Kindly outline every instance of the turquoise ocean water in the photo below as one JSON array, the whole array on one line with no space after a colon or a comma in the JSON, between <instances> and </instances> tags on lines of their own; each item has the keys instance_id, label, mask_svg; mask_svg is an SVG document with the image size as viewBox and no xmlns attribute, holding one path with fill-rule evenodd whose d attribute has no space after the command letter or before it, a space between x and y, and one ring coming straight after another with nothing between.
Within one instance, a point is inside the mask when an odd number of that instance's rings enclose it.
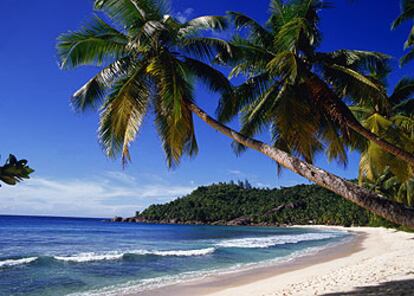
<instances>
[{"instance_id":1,"label":"turquoise ocean water","mask_svg":"<svg viewBox=\"0 0 414 296\"><path fill-rule=\"evenodd\" d=\"M339 243L352 238L351 234L345 232L298 228L243 227L135 224L111 223L100 219L55 218L9 216L0 216L0 295L70 295L74 296L103 295L119 295L140 292L213 274L228 272L287 261L316 251L330 245Z\"/></svg>"}]
</instances>

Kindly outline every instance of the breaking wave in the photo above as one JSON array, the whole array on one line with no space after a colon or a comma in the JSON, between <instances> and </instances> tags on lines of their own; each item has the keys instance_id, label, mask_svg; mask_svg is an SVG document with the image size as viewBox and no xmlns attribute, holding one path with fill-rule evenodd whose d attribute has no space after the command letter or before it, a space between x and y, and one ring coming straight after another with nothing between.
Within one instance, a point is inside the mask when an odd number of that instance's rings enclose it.
<instances>
[{"instance_id":1,"label":"breaking wave","mask_svg":"<svg viewBox=\"0 0 414 296\"><path fill-rule=\"evenodd\" d=\"M89 253L82 253L70 256L54 256L54 259L67 262L74 262L78 263L95 261L110 260L120 260L127 256L133 255L138 256L144 256L148 255L159 256L174 256L179 257L202 256L207 255L213 253L215 250L215 248L203 248L205 249L183 250L172 250L160 251L156 250L152 251L148 250L135 250L122 252L118 251L115 251L103 253L87 252Z\"/></svg>"},{"instance_id":2,"label":"breaking wave","mask_svg":"<svg viewBox=\"0 0 414 296\"><path fill-rule=\"evenodd\" d=\"M217 243L216 247L229 248L268 248L276 245L291 244L299 243L305 241L309 241L320 240L338 237L338 234L332 233L303 233L305 234L291 235L281 235L265 237L246 238L238 239L234 239L224 240L221 242Z\"/></svg>"},{"instance_id":3,"label":"breaking wave","mask_svg":"<svg viewBox=\"0 0 414 296\"><path fill-rule=\"evenodd\" d=\"M9 267L20 265L28 264L38 259L38 257L26 257L28 258L14 259L9 259L0 261L0 268L4 268Z\"/></svg>"}]
</instances>

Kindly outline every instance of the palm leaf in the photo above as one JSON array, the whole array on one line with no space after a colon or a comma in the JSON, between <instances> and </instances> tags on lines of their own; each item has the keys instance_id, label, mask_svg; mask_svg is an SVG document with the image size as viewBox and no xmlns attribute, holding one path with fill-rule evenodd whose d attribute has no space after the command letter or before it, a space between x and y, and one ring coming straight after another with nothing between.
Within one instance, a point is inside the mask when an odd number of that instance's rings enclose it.
<instances>
[{"instance_id":1,"label":"palm leaf","mask_svg":"<svg viewBox=\"0 0 414 296\"><path fill-rule=\"evenodd\" d=\"M358 71L380 72L388 67L387 63L391 57L389 56L378 52L355 50L336 50L336 51L325 53L315 53L316 62L324 64L334 64L353 69L353 70Z\"/></svg>"},{"instance_id":2,"label":"palm leaf","mask_svg":"<svg viewBox=\"0 0 414 296\"><path fill-rule=\"evenodd\" d=\"M275 56L266 66L267 70L270 74L276 75L282 80L286 80L286 83L294 84L298 76L299 68L298 60L295 55L290 51L283 51Z\"/></svg>"},{"instance_id":3,"label":"palm leaf","mask_svg":"<svg viewBox=\"0 0 414 296\"><path fill-rule=\"evenodd\" d=\"M167 162L168 166L173 167L179 164L180 160L184 154L193 155L197 153L197 145L195 139L192 113L188 108L187 103L192 101L193 96L191 83L189 81L191 74L187 72L186 66L169 54L165 52L152 60L147 68L147 72L151 75L156 82L157 87L156 118L156 124L167 158Z\"/></svg>"},{"instance_id":4,"label":"palm leaf","mask_svg":"<svg viewBox=\"0 0 414 296\"><path fill-rule=\"evenodd\" d=\"M399 115L394 115L391 119L394 124L403 130L412 138L414 138L414 118L398 114Z\"/></svg>"},{"instance_id":5,"label":"palm leaf","mask_svg":"<svg viewBox=\"0 0 414 296\"><path fill-rule=\"evenodd\" d=\"M409 62L413 60L414 60L414 49L409 49L411 50L400 59L400 64L401 66L405 65Z\"/></svg>"},{"instance_id":6,"label":"palm leaf","mask_svg":"<svg viewBox=\"0 0 414 296\"><path fill-rule=\"evenodd\" d=\"M339 65L331 65L330 67L333 69L338 70L351 77L357 80L376 91L381 92L382 90L379 86L370 80L370 79L363 75L349 68L344 67Z\"/></svg>"},{"instance_id":7,"label":"palm leaf","mask_svg":"<svg viewBox=\"0 0 414 296\"><path fill-rule=\"evenodd\" d=\"M296 17L291 20L282 26L275 36L273 41L274 47L278 52L285 51L290 51L295 52L300 48L298 48L301 38L305 38L309 41L307 43L311 45L315 43L315 37L314 33L312 29L304 18Z\"/></svg>"},{"instance_id":8,"label":"palm leaf","mask_svg":"<svg viewBox=\"0 0 414 296\"><path fill-rule=\"evenodd\" d=\"M394 29L401 25L403 23L407 21L412 19L414 16L414 2L411 0L402 0L401 3L401 9L402 13L398 16L398 18L393 21L391 28Z\"/></svg>"},{"instance_id":9,"label":"palm leaf","mask_svg":"<svg viewBox=\"0 0 414 296\"><path fill-rule=\"evenodd\" d=\"M130 160L129 145L135 138L142 124L147 108L149 100L149 91L147 82L142 77L144 68L137 68L133 73L126 77L117 81L102 108L100 116L99 139L105 152L108 157L115 157L120 153L122 156L122 161L124 165Z\"/></svg>"},{"instance_id":10,"label":"palm leaf","mask_svg":"<svg viewBox=\"0 0 414 296\"><path fill-rule=\"evenodd\" d=\"M236 29L240 29L247 28L249 29L249 39L253 39L255 42L265 46L267 45L271 45L272 35L263 27L256 21L250 17L239 12L230 11L226 14L232 19Z\"/></svg>"},{"instance_id":11,"label":"palm leaf","mask_svg":"<svg viewBox=\"0 0 414 296\"><path fill-rule=\"evenodd\" d=\"M129 57L117 61L113 63L106 67L97 74L78 90L73 94L71 101L73 106L76 111L84 111L89 108L95 109L102 101L108 90L112 87L114 82L119 78L126 75L127 71L131 61Z\"/></svg>"},{"instance_id":12,"label":"palm leaf","mask_svg":"<svg viewBox=\"0 0 414 296\"><path fill-rule=\"evenodd\" d=\"M240 120L241 126L241 130L240 132L244 135L251 137L261 132L265 126L269 124L272 117L274 117L273 111L280 100L280 99L284 94L284 89L281 89L278 83L272 85L261 95L254 101L250 104L245 106L241 111L241 116Z\"/></svg>"},{"instance_id":13,"label":"palm leaf","mask_svg":"<svg viewBox=\"0 0 414 296\"><path fill-rule=\"evenodd\" d=\"M192 37L190 38L186 38L181 41L182 50L187 53L195 57L199 58L203 60L212 60L219 52L231 56L232 54L232 46L227 42L223 40L218 38L206 37Z\"/></svg>"},{"instance_id":14,"label":"palm leaf","mask_svg":"<svg viewBox=\"0 0 414 296\"><path fill-rule=\"evenodd\" d=\"M352 69L342 66L334 64L335 65L326 65L323 70L323 76L333 87L339 97L347 97L359 102L369 100L383 106L387 105L386 94L383 86L372 78L364 75Z\"/></svg>"},{"instance_id":15,"label":"palm leaf","mask_svg":"<svg viewBox=\"0 0 414 296\"><path fill-rule=\"evenodd\" d=\"M228 26L228 24L226 18L222 16L203 16L192 19L184 24L184 28L190 28L195 30L212 29L210 30L220 31L225 30Z\"/></svg>"},{"instance_id":16,"label":"palm leaf","mask_svg":"<svg viewBox=\"0 0 414 296\"><path fill-rule=\"evenodd\" d=\"M413 95L414 95L414 79L410 78L404 78L399 81L395 87L393 92L389 98L394 104L397 104L408 99Z\"/></svg>"},{"instance_id":17,"label":"palm leaf","mask_svg":"<svg viewBox=\"0 0 414 296\"><path fill-rule=\"evenodd\" d=\"M99 11L103 11L105 13L113 20L121 25L128 30L136 31L139 28L147 21L154 20L160 20L167 14L169 9L166 1L156 0L94 0L94 8Z\"/></svg>"},{"instance_id":18,"label":"palm leaf","mask_svg":"<svg viewBox=\"0 0 414 296\"><path fill-rule=\"evenodd\" d=\"M104 61L118 59L125 54L128 41L126 36L110 26L97 16L95 16L90 23L82 27L79 31L66 33L59 36L58 41L57 49L60 62L60 67L63 69L68 69L77 67L81 65L101 65Z\"/></svg>"},{"instance_id":19,"label":"palm leaf","mask_svg":"<svg viewBox=\"0 0 414 296\"><path fill-rule=\"evenodd\" d=\"M214 92L219 92L223 94L227 94L231 93L232 89L231 85L228 79L221 72L206 64L197 60L186 57L184 63L188 68L190 73L191 73L196 77L205 83L208 87L208 88Z\"/></svg>"},{"instance_id":20,"label":"palm leaf","mask_svg":"<svg viewBox=\"0 0 414 296\"><path fill-rule=\"evenodd\" d=\"M271 84L270 78L268 74L264 73L247 79L244 83L234 88L230 94L225 94L221 96L216 112L216 113L220 122L227 122L231 120L235 116L236 116L241 109L255 100L260 96L267 91Z\"/></svg>"},{"instance_id":21,"label":"palm leaf","mask_svg":"<svg viewBox=\"0 0 414 296\"><path fill-rule=\"evenodd\" d=\"M251 42L238 36L234 36L231 41L231 56L226 52L219 52L215 60L222 64L233 67L229 77L234 77L243 74L249 76L253 76L262 71L270 60L274 58L275 55L262 46Z\"/></svg>"},{"instance_id":22,"label":"palm leaf","mask_svg":"<svg viewBox=\"0 0 414 296\"><path fill-rule=\"evenodd\" d=\"M325 127L322 129L321 136L327 144L325 151L326 156L327 155L329 161L336 160L345 166L347 165L348 161L346 146L348 143L340 133L338 128L330 121L326 119Z\"/></svg>"},{"instance_id":23,"label":"palm leaf","mask_svg":"<svg viewBox=\"0 0 414 296\"><path fill-rule=\"evenodd\" d=\"M1 181L8 185L15 185L25 179L30 179L30 175L35 171L27 165L27 160L18 160L14 155L10 154L4 165L0 167L0 181Z\"/></svg>"}]
</instances>

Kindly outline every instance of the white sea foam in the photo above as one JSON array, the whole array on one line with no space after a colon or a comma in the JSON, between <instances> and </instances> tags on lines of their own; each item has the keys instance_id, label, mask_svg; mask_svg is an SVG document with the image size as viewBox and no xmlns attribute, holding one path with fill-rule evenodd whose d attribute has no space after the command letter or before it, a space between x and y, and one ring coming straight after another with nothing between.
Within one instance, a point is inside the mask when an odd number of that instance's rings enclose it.
<instances>
[{"instance_id":1,"label":"white sea foam","mask_svg":"<svg viewBox=\"0 0 414 296\"><path fill-rule=\"evenodd\" d=\"M331 238L338 237L338 234L334 233L303 233L305 234L291 235L282 235L263 237L248 238L238 239L230 239L219 242L216 246L223 248L267 248L278 245L297 243L305 241L310 241L326 239Z\"/></svg>"},{"instance_id":2,"label":"white sea foam","mask_svg":"<svg viewBox=\"0 0 414 296\"><path fill-rule=\"evenodd\" d=\"M214 252L216 248L207 248L203 249L183 250L168 250L164 251L154 250L133 250L121 252L120 251L116 251L101 253L90 252L88 253L82 253L70 256L55 256L54 258L58 260L69 262L74 262L78 263L94 261L111 260L120 260L126 255L130 254L135 255L140 255L169 256L185 257L194 256L202 256L210 254Z\"/></svg>"},{"instance_id":3,"label":"white sea foam","mask_svg":"<svg viewBox=\"0 0 414 296\"><path fill-rule=\"evenodd\" d=\"M28 258L14 259L9 259L1 261L0 262L0 268L2 268L14 266L18 265L27 264L32 262L38 259L38 257L26 257Z\"/></svg>"},{"instance_id":4,"label":"white sea foam","mask_svg":"<svg viewBox=\"0 0 414 296\"><path fill-rule=\"evenodd\" d=\"M167 287L171 285L176 285L182 283L188 283L194 280L198 280L219 274L223 276L228 274L232 274L255 269L256 268L265 267L288 262L304 256L309 256L315 254L324 249L343 243L345 241L341 241L324 245L325 246L311 247L296 251L288 256L275 258L275 259L257 262L247 263L239 263L227 268L199 270L199 271L184 272L177 274L158 277L140 280L136 280L121 284L118 284L95 290L70 294L69 296L108 296L131 295L138 294L150 290Z\"/></svg>"},{"instance_id":5,"label":"white sea foam","mask_svg":"<svg viewBox=\"0 0 414 296\"><path fill-rule=\"evenodd\" d=\"M121 260L126 255L135 255L172 256L180 257L203 256L211 254L215 252L216 248L267 248L278 245L297 243L305 241L312 241L338 237L339 233L333 233L326 232L322 233L307 233L295 235L282 235L263 237L248 238L223 240L215 244L215 247L210 247L201 249L181 250L145 250L145 249L121 251L115 251L100 253L91 252L87 253L81 253L69 256L55 256L54 258L61 261L81 263L86 262L108 260Z\"/></svg>"},{"instance_id":6,"label":"white sea foam","mask_svg":"<svg viewBox=\"0 0 414 296\"><path fill-rule=\"evenodd\" d=\"M324 249L339 245L349 241L352 237L335 242L331 242L322 246L309 247L301 250L296 251L287 256L275 258L270 260L248 263L239 263L227 268L217 269L210 269L187 272L183 272L178 274L140 280L136 280L121 284L118 284L95 290L70 294L69 296L108 296L131 295L137 294L146 291L178 284L182 283L186 283L219 274L222 275L231 274L254 269L288 262L304 256L310 256L319 252ZM311 233L311 235L317 235L311 240L316 240L321 239L337 237L344 237L338 232L333 233L326 232L322 233ZM310 240L301 236L302 241L305 240Z\"/></svg>"},{"instance_id":7,"label":"white sea foam","mask_svg":"<svg viewBox=\"0 0 414 296\"><path fill-rule=\"evenodd\" d=\"M147 253L159 256L202 256L214 253L215 249L216 248L211 247L209 248L200 249L188 250L182 250L162 251L154 251Z\"/></svg>"},{"instance_id":8,"label":"white sea foam","mask_svg":"<svg viewBox=\"0 0 414 296\"><path fill-rule=\"evenodd\" d=\"M91 253L80 253L75 255L69 256L55 256L53 257L57 260L68 262L74 262L78 263L95 261L110 260L117 260L122 259L123 255L122 253L110 252L111 253L101 254L97 254L93 252L89 252Z\"/></svg>"}]
</instances>

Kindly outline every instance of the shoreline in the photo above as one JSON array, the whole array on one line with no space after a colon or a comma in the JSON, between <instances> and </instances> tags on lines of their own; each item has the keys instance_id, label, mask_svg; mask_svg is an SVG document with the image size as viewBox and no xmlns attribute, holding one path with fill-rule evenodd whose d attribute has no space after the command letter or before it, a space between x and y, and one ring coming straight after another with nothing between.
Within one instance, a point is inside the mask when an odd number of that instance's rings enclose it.
<instances>
[{"instance_id":1,"label":"shoreline","mask_svg":"<svg viewBox=\"0 0 414 296\"><path fill-rule=\"evenodd\" d=\"M282 261L266 262L237 270L226 271L217 275L209 275L205 277L197 279L192 279L182 283L174 284L130 295L143 296L191 296L195 295L200 296L208 295L237 286L254 283L259 280L266 279L278 275L308 267L318 263L325 262L349 255L361 249L361 244L365 238L365 234L357 233L344 228L339 230L353 233L352 237L325 247L304 253L292 258L280 258ZM303 228L312 228L304 226ZM291 226L297 228L299 226Z\"/></svg>"},{"instance_id":2,"label":"shoreline","mask_svg":"<svg viewBox=\"0 0 414 296\"><path fill-rule=\"evenodd\" d=\"M323 230L337 230L351 232L354 236L352 240L328 247L311 254L306 254L288 262L276 263L267 266L217 275L147 291L135 295L154 296L190 296L194 295L207 296L251 296L258 295L262 296L295 295L321 295L355 290L357 287L375 285L392 280L413 280L406 284L414 285L414 261L410 260L414 257L414 234L402 232L390 229L365 227L315 226L310 226L292 226L306 228L315 228ZM388 265L388 269L384 269L384 265ZM403 256L408 259L404 262Z\"/></svg>"}]
</instances>

